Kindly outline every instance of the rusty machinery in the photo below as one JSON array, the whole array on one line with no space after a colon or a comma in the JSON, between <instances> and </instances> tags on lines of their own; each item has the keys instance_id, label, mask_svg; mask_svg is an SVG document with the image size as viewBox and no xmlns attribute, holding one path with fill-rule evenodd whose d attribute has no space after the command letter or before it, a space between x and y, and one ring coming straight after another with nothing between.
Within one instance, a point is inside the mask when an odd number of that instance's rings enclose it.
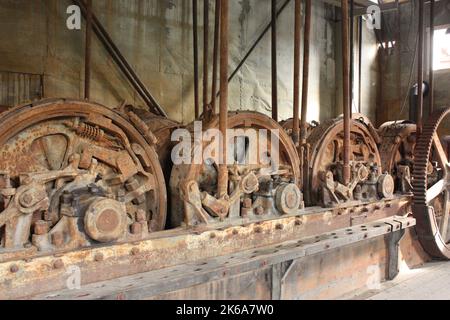
<instances>
[{"instance_id":1,"label":"rusty machinery","mask_svg":"<svg viewBox=\"0 0 450 320\"><path fill-rule=\"evenodd\" d=\"M1 252L36 253L72 250L93 245L142 240L151 233L165 229L167 199L164 178L154 146L156 138L141 119L131 111L121 113L97 104L68 100L50 100L18 107L1 115L0 159L2 211L0 218Z\"/></svg>"}]
</instances>

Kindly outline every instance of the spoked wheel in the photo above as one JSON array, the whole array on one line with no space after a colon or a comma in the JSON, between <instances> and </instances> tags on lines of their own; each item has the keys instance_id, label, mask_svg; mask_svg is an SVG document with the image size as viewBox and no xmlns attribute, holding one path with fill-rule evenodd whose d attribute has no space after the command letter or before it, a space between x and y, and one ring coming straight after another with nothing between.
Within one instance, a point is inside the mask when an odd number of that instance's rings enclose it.
<instances>
[{"instance_id":1,"label":"spoked wheel","mask_svg":"<svg viewBox=\"0 0 450 320\"><path fill-rule=\"evenodd\" d=\"M445 108L434 113L423 127L423 132L419 138L415 151L414 172L413 180L414 202L413 210L417 223L417 230L421 243L429 254L436 258L446 259L450 259L450 171L449 160L439 138L437 131L439 126L450 113L450 108Z\"/></svg>"},{"instance_id":2,"label":"spoked wheel","mask_svg":"<svg viewBox=\"0 0 450 320\"><path fill-rule=\"evenodd\" d=\"M136 115L132 113L122 114L104 106L93 103L60 99L44 101L15 108L0 117L0 191L1 195L0 232L1 244L0 251L30 249L42 251L71 250L100 243L135 241L144 238L151 232L165 229L167 199L164 178L157 156Z\"/></svg>"},{"instance_id":3,"label":"spoked wheel","mask_svg":"<svg viewBox=\"0 0 450 320\"><path fill-rule=\"evenodd\" d=\"M229 145L228 154L234 154L234 164L228 165L229 177L228 196L224 199L219 199L217 194L218 166L214 159L200 159L202 163L180 164L173 166L170 185L172 212L171 211L172 227L178 227L184 223L190 226L201 224L211 224L227 220L243 218L251 219L258 216L267 216L288 214L297 211L303 204L303 198L299 188L300 176L299 159L293 142L280 125L267 116L253 112L241 112L239 113L230 113L228 117L228 125L235 133L233 150ZM265 150L272 152L271 143L276 142L279 146L279 162L277 168L259 162L261 154L260 146L267 144ZM209 123L203 125L204 136L208 131L219 128L219 119L216 115ZM204 151L215 145L217 139L211 140L199 141ZM193 139L194 145L189 154L194 154L194 150L199 150L199 146ZM257 156L257 163L249 163L248 159ZM273 142L271 134L276 132L279 136ZM192 130L191 126L187 128Z\"/></svg>"}]
</instances>

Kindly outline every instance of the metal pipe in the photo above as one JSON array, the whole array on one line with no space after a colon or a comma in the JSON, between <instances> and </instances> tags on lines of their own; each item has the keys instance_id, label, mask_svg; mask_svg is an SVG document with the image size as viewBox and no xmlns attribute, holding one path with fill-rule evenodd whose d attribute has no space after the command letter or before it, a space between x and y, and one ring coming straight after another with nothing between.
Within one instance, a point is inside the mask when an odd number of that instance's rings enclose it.
<instances>
[{"instance_id":1,"label":"metal pipe","mask_svg":"<svg viewBox=\"0 0 450 320\"><path fill-rule=\"evenodd\" d=\"M348 0L341 0L342 8L342 46L343 68L343 102L344 124L344 150L343 159L344 163L343 172L344 185L348 185L351 179L350 162L350 143L351 121L350 91L350 69L349 58L350 54L349 49L349 13Z\"/></svg>"},{"instance_id":2,"label":"metal pipe","mask_svg":"<svg viewBox=\"0 0 450 320\"><path fill-rule=\"evenodd\" d=\"M203 113L205 113L207 109L208 101L208 96L209 74L208 62L209 48L209 0L204 0L204 39L203 70Z\"/></svg>"},{"instance_id":3,"label":"metal pipe","mask_svg":"<svg viewBox=\"0 0 450 320\"><path fill-rule=\"evenodd\" d=\"M86 18L85 51L85 75L84 98L89 101L90 96L91 64L91 50L92 28L92 0L87 0L87 11Z\"/></svg>"},{"instance_id":4,"label":"metal pipe","mask_svg":"<svg viewBox=\"0 0 450 320\"><path fill-rule=\"evenodd\" d=\"M272 29L271 38L271 52L272 86L272 118L278 123L278 95L277 72L277 0L272 0L271 3Z\"/></svg>"},{"instance_id":5,"label":"metal pipe","mask_svg":"<svg viewBox=\"0 0 450 320\"><path fill-rule=\"evenodd\" d=\"M228 176L227 155L228 139L227 141L228 118L228 72L229 38L229 23L228 19L229 13L229 0L221 0L220 37L220 93L221 91L220 104L219 127L222 137L222 158L219 166L218 185L218 194L220 198L222 198L228 195Z\"/></svg>"},{"instance_id":6,"label":"metal pipe","mask_svg":"<svg viewBox=\"0 0 450 320\"><path fill-rule=\"evenodd\" d=\"M363 30L362 26L363 22L362 16L361 15L358 19L359 38L358 59L358 108L358 112L361 113L362 111L362 65L363 45L362 47L363 36L362 34Z\"/></svg>"},{"instance_id":7,"label":"metal pipe","mask_svg":"<svg viewBox=\"0 0 450 320\"><path fill-rule=\"evenodd\" d=\"M298 146L299 142L300 128L300 123L299 119L300 113L300 64L301 54L300 50L301 24L301 0L295 0L295 12L294 35L294 85L293 92L294 90L293 105L293 133L292 137L295 145Z\"/></svg>"},{"instance_id":8,"label":"metal pipe","mask_svg":"<svg viewBox=\"0 0 450 320\"><path fill-rule=\"evenodd\" d=\"M92 13L92 23L93 29L98 38L112 58L127 79L152 112L161 116L167 117L166 113L151 94L147 88L139 78L133 69L117 47L103 26L99 21L94 13ZM87 8L85 2L82 0L73 0L75 4L79 6L84 17L87 15Z\"/></svg>"},{"instance_id":9,"label":"metal pipe","mask_svg":"<svg viewBox=\"0 0 450 320\"><path fill-rule=\"evenodd\" d=\"M216 112L217 82L218 72L218 67L219 47L220 25L220 0L215 0L215 18L214 41L213 66L212 87L211 104L211 108L215 114Z\"/></svg>"},{"instance_id":10,"label":"metal pipe","mask_svg":"<svg viewBox=\"0 0 450 320\"><path fill-rule=\"evenodd\" d=\"M309 75L310 42L311 24L312 7L311 0L305 0L305 19L304 42L303 79L302 84L302 101L301 122L300 141L302 145L306 144L307 132L307 125L308 103Z\"/></svg>"},{"instance_id":11,"label":"metal pipe","mask_svg":"<svg viewBox=\"0 0 450 320\"><path fill-rule=\"evenodd\" d=\"M192 6L193 26L193 49L194 71L194 99L195 119L199 118L200 114L199 101L199 81L198 48L198 15L197 17L198 11L198 0L192 0L193 2Z\"/></svg>"},{"instance_id":12,"label":"metal pipe","mask_svg":"<svg viewBox=\"0 0 450 320\"><path fill-rule=\"evenodd\" d=\"M430 51L429 72L429 96L430 114L432 114L434 110L434 31L435 27L434 24L434 0L431 0L430 3L430 48L429 53Z\"/></svg>"},{"instance_id":13,"label":"metal pipe","mask_svg":"<svg viewBox=\"0 0 450 320\"><path fill-rule=\"evenodd\" d=\"M424 6L423 1L419 1L419 32L418 47L419 45L418 54L418 93L417 116L417 131L420 136L422 131L423 117L423 105L424 101L423 96L423 82L424 78L423 71L423 65L424 43Z\"/></svg>"},{"instance_id":14,"label":"metal pipe","mask_svg":"<svg viewBox=\"0 0 450 320\"><path fill-rule=\"evenodd\" d=\"M350 0L350 41L349 39L350 47L350 106L351 110L353 110L354 98L354 0Z\"/></svg>"}]
</instances>

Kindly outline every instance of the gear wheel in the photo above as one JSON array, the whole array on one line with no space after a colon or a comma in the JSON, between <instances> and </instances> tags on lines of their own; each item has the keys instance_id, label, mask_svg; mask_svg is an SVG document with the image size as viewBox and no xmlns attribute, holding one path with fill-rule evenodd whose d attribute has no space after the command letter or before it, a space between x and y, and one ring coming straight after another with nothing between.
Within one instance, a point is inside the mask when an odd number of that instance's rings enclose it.
<instances>
[{"instance_id":1,"label":"gear wheel","mask_svg":"<svg viewBox=\"0 0 450 320\"><path fill-rule=\"evenodd\" d=\"M423 127L423 131L418 140L415 151L413 182L414 201L413 210L417 223L416 229L421 243L427 252L435 258L450 259L450 235L449 228L450 206L450 168L447 156L437 134L437 130L439 126L450 113L450 108L444 108L434 113ZM438 166L438 177L437 182L430 181L429 168L430 159L435 160ZM442 212L439 216L431 204L438 199L443 201Z\"/></svg>"}]
</instances>

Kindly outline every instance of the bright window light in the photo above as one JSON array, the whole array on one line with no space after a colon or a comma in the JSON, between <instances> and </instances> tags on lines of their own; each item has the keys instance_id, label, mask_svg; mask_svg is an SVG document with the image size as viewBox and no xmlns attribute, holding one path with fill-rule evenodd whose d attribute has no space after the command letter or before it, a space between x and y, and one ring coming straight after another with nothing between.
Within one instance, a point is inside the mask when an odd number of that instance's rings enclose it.
<instances>
[{"instance_id":1,"label":"bright window light","mask_svg":"<svg viewBox=\"0 0 450 320\"><path fill-rule=\"evenodd\" d=\"M434 61L433 70L439 70L450 69L450 28L446 29L440 29L434 31Z\"/></svg>"}]
</instances>

